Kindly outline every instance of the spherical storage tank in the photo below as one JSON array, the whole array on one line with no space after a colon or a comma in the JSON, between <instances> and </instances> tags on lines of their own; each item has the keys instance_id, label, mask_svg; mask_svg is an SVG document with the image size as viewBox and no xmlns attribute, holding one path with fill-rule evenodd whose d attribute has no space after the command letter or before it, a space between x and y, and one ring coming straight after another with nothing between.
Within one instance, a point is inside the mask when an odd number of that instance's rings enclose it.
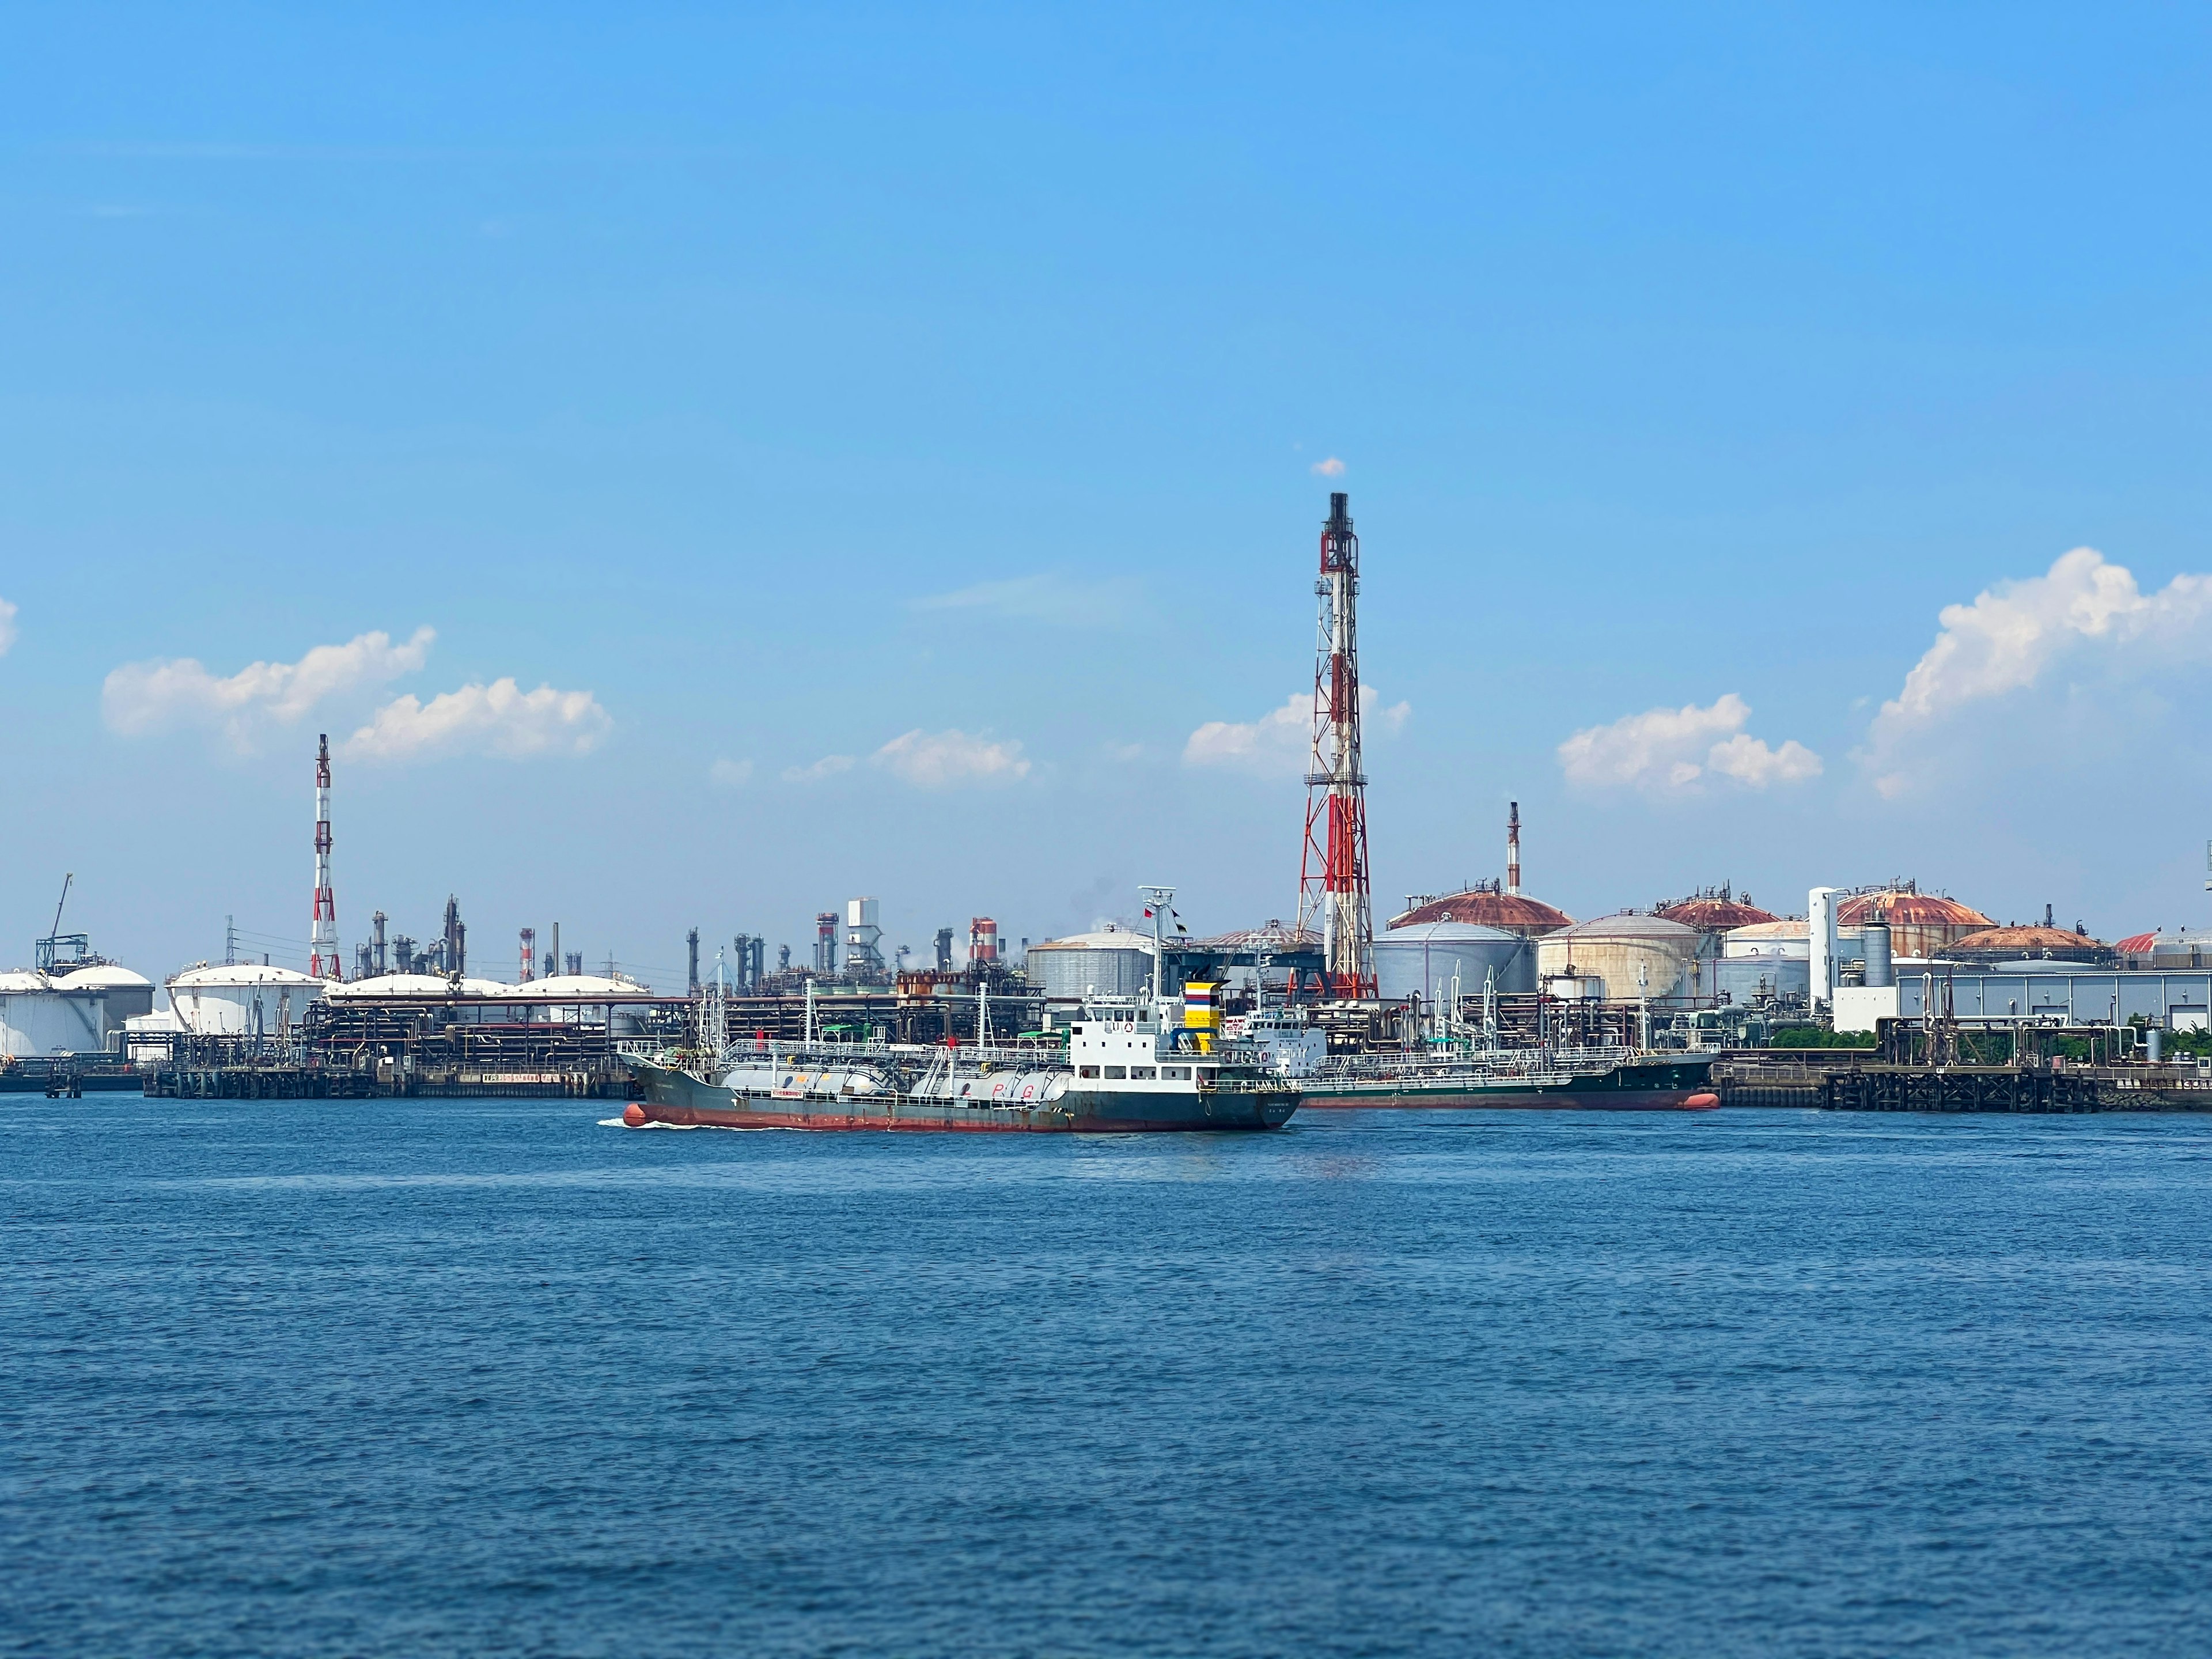
<instances>
[{"instance_id":1,"label":"spherical storage tank","mask_svg":"<svg viewBox=\"0 0 2212 1659\"><path fill-rule=\"evenodd\" d=\"M1626 913L1582 922L1536 940L1538 973L1543 979L1569 972L1601 980L1607 1000L1629 1000L1698 994L1710 990L1694 968L1700 935L1692 927L1654 915ZM1644 969L1644 983L1638 985L1638 967Z\"/></svg>"},{"instance_id":2,"label":"spherical storage tank","mask_svg":"<svg viewBox=\"0 0 2212 1659\"><path fill-rule=\"evenodd\" d=\"M1455 974L1461 997L1480 996L1488 976L1495 973L1495 988L1499 994L1531 992L1535 988L1535 957L1531 940L1498 928L1468 923L1436 921L1400 927L1376 937L1373 948L1379 995L1389 1001L1418 994L1425 1004L1450 1000Z\"/></svg>"},{"instance_id":3,"label":"spherical storage tank","mask_svg":"<svg viewBox=\"0 0 2212 1659\"><path fill-rule=\"evenodd\" d=\"M1133 996L1141 993L1152 974L1152 943L1149 937L1118 929L1107 929L1048 941L1030 947L1025 965L1030 985L1050 1000L1077 1000L1092 993L1103 996Z\"/></svg>"}]
</instances>

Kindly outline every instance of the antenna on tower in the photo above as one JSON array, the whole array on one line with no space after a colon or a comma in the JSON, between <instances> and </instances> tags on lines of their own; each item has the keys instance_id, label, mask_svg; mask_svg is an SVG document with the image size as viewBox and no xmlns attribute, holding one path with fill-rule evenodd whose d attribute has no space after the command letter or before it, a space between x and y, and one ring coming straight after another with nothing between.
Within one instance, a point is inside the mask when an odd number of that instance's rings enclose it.
<instances>
[{"instance_id":1,"label":"antenna on tower","mask_svg":"<svg viewBox=\"0 0 2212 1659\"><path fill-rule=\"evenodd\" d=\"M1358 549L1345 492L1334 492L1320 542L1319 609L1312 743L1297 921L1301 929L1319 921L1328 994L1340 998L1372 998L1376 994L1362 747L1356 624Z\"/></svg>"},{"instance_id":2,"label":"antenna on tower","mask_svg":"<svg viewBox=\"0 0 2212 1659\"><path fill-rule=\"evenodd\" d=\"M310 975L315 979L341 980L342 975L331 871L331 832L330 807L331 773L327 734L320 734L316 769L315 886L312 929Z\"/></svg>"}]
</instances>

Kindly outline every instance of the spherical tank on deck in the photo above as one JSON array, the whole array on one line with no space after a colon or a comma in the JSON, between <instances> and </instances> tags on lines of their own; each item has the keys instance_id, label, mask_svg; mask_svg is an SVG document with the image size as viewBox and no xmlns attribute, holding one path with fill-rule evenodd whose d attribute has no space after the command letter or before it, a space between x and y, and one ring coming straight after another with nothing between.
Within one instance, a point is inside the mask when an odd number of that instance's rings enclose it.
<instances>
[{"instance_id":1,"label":"spherical tank on deck","mask_svg":"<svg viewBox=\"0 0 2212 1659\"><path fill-rule=\"evenodd\" d=\"M1467 923L1437 921L1394 928L1377 937L1373 946L1380 997L1391 1001L1418 994L1425 1004L1449 1000L1455 975L1460 997L1479 996L1494 974L1494 989L1500 994L1532 992L1535 988L1535 957L1530 940L1501 929Z\"/></svg>"},{"instance_id":2,"label":"spherical tank on deck","mask_svg":"<svg viewBox=\"0 0 2212 1659\"><path fill-rule=\"evenodd\" d=\"M1698 962L1699 935L1695 929L1655 915L1627 913L1584 921L1535 940L1539 975L1545 978L1569 972L1601 980L1607 999L1626 1000L1710 994L1711 988Z\"/></svg>"}]
</instances>

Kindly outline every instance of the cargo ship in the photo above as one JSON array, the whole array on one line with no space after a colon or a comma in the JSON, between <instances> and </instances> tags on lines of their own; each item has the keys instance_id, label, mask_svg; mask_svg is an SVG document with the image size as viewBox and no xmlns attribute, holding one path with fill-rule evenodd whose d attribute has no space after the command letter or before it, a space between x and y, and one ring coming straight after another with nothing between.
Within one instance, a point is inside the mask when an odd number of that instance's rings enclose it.
<instances>
[{"instance_id":1,"label":"cargo ship","mask_svg":"<svg viewBox=\"0 0 2212 1659\"><path fill-rule=\"evenodd\" d=\"M1715 1109L1721 1103L1710 1079L1715 1055L1688 1051L1613 1048L1498 1048L1465 1041L1433 1043L1407 1054L1330 1057L1322 1032L1304 1024L1289 1010L1254 1015L1237 1034L1272 1067L1299 1082L1303 1105L1314 1108L1545 1108L1562 1109L1693 1110Z\"/></svg>"},{"instance_id":2,"label":"cargo ship","mask_svg":"<svg viewBox=\"0 0 2212 1659\"><path fill-rule=\"evenodd\" d=\"M768 1044L679 1063L679 1056L631 1060L645 1097L626 1108L623 1121L632 1128L650 1127L1091 1133L1270 1129L1285 1123L1301 1103L1301 1084L1250 1051L1226 1048L1200 1052L1156 1008L1134 1004L1125 1009L1090 1009L1069 1027L1067 1042L998 1047L936 1048L886 1044Z\"/></svg>"},{"instance_id":3,"label":"cargo ship","mask_svg":"<svg viewBox=\"0 0 2212 1659\"><path fill-rule=\"evenodd\" d=\"M1413 1058L1403 1062L1367 1059L1331 1062L1302 1079L1302 1104L1316 1108L1544 1108L1562 1109L1695 1110L1716 1109L1721 1103L1710 1081L1713 1056L1683 1053L1506 1051L1438 1060Z\"/></svg>"}]
</instances>

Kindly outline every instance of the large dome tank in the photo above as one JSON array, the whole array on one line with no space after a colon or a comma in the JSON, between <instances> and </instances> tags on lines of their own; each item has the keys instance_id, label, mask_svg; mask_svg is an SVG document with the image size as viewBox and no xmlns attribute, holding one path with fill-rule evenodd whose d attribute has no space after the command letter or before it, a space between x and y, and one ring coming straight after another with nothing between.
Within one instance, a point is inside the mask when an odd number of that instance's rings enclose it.
<instances>
[{"instance_id":1,"label":"large dome tank","mask_svg":"<svg viewBox=\"0 0 2212 1659\"><path fill-rule=\"evenodd\" d=\"M1539 975L1546 979L1569 973L1601 981L1605 998L1616 1000L1700 996L1711 991L1698 960L1699 936L1694 928L1654 915L1629 912L1587 921L1535 940Z\"/></svg>"},{"instance_id":2,"label":"large dome tank","mask_svg":"<svg viewBox=\"0 0 2212 1659\"><path fill-rule=\"evenodd\" d=\"M197 1034L225 1036L276 1035L284 1019L297 1023L313 1003L325 996L331 983L291 969L264 964L240 963L198 967L176 975L167 984L172 1008L186 1029Z\"/></svg>"},{"instance_id":3,"label":"large dome tank","mask_svg":"<svg viewBox=\"0 0 2212 1659\"><path fill-rule=\"evenodd\" d=\"M1110 928L1043 942L1029 948L1024 964L1030 985L1051 1001L1076 1001L1088 995L1128 997L1138 995L1152 976L1152 946L1150 936Z\"/></svg>"}]
</instances>

